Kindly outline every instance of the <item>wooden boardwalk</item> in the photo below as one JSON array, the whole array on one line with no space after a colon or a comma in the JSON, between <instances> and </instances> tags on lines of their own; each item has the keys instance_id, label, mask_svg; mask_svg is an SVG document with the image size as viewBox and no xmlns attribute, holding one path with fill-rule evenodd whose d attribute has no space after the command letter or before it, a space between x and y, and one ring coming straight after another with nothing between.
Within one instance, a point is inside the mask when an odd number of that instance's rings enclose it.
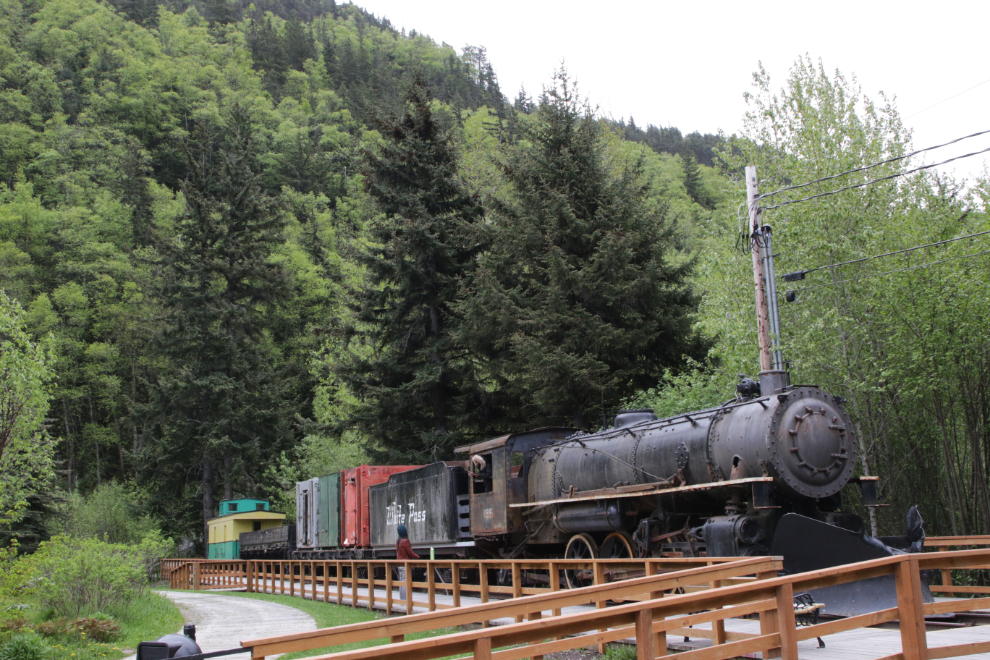
<instances>
[{"instance_id":1,"label":"wooden boardwalk","mask_svg":"<svg viewBox=\"0 0 990 660\"><path fill-rule=\"evenodd\" d=\"M827 648L819 648L816 638L797 642L799 660L873 660L902 652L900 630L871 627L837 633L823 637ZM927 631L927 637L930 648L990 641L990 625L978 625L969 627ZM686 641L683 635L666 634L668 649L672 651L689 651L710 646L712 635L711 624L699 624L693 628L699 635ZM725 619L727 640L732 642L736 634L760 635L760 621L753 619ZM271 593L289 592L289 583L271 579L257 582L257 591ZM453 597L438 585L434 600L438 609L454 608ZM375 610L384 610L387 597L385 588L375 588L374 602ZM575 606L562 608L562 615L571 615L595 610L594 606ZM341 589L341 606L353 605L353 592L349 585ZM393 612L405 613L405 602L399 598L398 589L393 589ZM359 587L357 591L358 606L367 607L369 593L367 588ZM480 598L461 595L461 607L481 604ZM512 618L491 619L490 624L498 626L516 623ZM990 652L965 656L981 660L990 660ZM297 579L291 589L300 598L301 585ZM428 612L428 607L416 605L413 609L414 613ZM963 611L967 600L939 598L938 601L958 600ZM306 584L305 598L313 599L312 589ZM337 603L337 591L330 591L330 603ZM759 653L745 655L741 657L762 658ZM626 639L627 643L635 644L635 639ZM243 588L234 585L230 588L239 590ZM320 592L317 600L323 600ZM417 592L416 598L424 596Z\"/></svg>"}]
</instances>

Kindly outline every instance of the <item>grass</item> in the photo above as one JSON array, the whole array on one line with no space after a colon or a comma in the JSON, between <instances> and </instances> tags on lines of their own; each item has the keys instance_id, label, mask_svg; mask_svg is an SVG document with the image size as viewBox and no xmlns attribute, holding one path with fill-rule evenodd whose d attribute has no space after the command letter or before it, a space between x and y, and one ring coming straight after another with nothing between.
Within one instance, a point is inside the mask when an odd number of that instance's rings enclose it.
<instances>
[{"instance_id":1,"label":"grass","mask_svg":"<svg viewBox=\"0 0 990 660\"><path fill-rule=\"evenodd\" d=\"M358 608L314 601L298 597L259 593L229 592L222 595L250 598L286 605L304 611L315 619L317 629L385 619L384 613L369 610L365 608ZM282 660L293 660L320 654L366 648L388 642L386 638L292 653L281 656ZM408 641L460 632L458 628L446 628L405 636ZM265 634L259 631L259 637Z\"/></svg>"},{"instance_id":2,"label":"grass","mask_svg":"<svg viewBox=\"0 0 990 660\"><path fill-rule=\"evenodd\" d=\"M50 657L71 660L115 660L133 654L139 642L153 640L165 634L177 632L182 626L183 619L177 607L169 600L156 592L149 592L131 601L128 605L104 613L114 619L121 627L121 634L110 643L98 643L77 635L43 639L51 649ZM41 610L36 600L24 599L20 603L28 608L9 611L0 610L0 614L10 618L24 617L31 625L52 619L52 613ZM2 603L3 610L13 603Z\"/></svg>"}]
</instances>

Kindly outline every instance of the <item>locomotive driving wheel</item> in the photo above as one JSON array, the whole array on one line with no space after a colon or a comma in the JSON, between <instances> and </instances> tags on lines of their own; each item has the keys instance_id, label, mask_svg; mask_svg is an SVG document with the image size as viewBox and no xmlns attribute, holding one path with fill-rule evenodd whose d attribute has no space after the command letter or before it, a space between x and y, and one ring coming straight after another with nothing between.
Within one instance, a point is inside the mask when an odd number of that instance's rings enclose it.
<instances>
[{"instance_id":1,"label":"locomotive driving wheel","mask_svg":"<svg viewBox=\"0 0 990 660\"><path fill-rule=\"evenodd\" d=\"M631 535L623 531L610 533L602 544L599 554L600 559L630 559L634 557ZM609 573L607 577L608 581L620 580L628 577L628 573L627 569L623 568L616 570L613 569ZM620 603L625 602L623 599L616 599L615 602Z\"/></svg>"},{"instance_id":2,"label":"locomotive driving wheel","mask_svg":"<svg viewBox=\"0 0 990 660\"><path fill-rule=\"evenodd\" d=\"M623 531L610 533L604 541L600 550L599 557L605 559L630 559L634 557L632 545L632 537L627 533Z\"/></svg>"},{"instance_id":3,"label":"locomotive driving wheel","mask_svg":"<svg viewBox=\"0 0 990 660\"><path fill-rule=\"evenodd\" d=\"M598 557L598 546L589 535L581 533L572 537L568 543L565 552L565 559L594 559ZM590 569L564 570L566 582L569 588L579 588L594 585L594 572Z\"/></svg>"}]
</instances>

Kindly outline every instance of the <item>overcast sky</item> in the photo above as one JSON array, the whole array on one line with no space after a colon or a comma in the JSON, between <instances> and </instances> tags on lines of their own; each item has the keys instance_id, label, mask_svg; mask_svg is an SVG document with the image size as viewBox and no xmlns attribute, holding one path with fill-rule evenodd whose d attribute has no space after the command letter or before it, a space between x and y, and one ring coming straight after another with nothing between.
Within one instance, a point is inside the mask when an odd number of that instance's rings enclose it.
<instances>
[{"instance_id":1,"label":"overcast sky","mask_svg":"<svg viewBox=\"0 0 990 660\"><path fill-rule=\"evenodd\" d=\"M761 60L779 89L796 57L806 53L849 76L855 74L867 96L877 99L880 90L894 97L906 125L914 129L914 147L926 147L990 127L990 60L987 49L990 6L978 1L906 2L697 2L629 1L622 3L555 2L510 0L482 3L447 0L360 0L356 3L399 28L415 29L459 50L467 44L486 47L504 93L512 100L522 84L534 97L563 61L583 92L609 116L635 118L637 125L674 125L683 132L739 131L745 107L742 94L751 88L752 75ZM990 134L930 153L927 163L990 147ZM960 177L983 171L985 154L949 166Z\"/></svg>"}]
</instances>

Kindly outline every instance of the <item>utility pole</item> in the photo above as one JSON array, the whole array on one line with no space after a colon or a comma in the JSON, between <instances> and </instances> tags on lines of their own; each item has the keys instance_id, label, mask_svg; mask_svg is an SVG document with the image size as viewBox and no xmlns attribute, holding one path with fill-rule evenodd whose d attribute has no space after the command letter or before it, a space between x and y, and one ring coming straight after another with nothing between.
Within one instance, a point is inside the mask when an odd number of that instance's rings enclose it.
<instances>
[{"instance_id":1,"label":"utility pole","mask_svg":"<svg viewBox=\"0 0 990 660\"><path fill-rule=\"evenodd\" d=\"M760 357L760 376L761 392L765 395L770 394L786 385L786 374L783 370L779 345L774 343L771 336L772 332L780 334L776 322L777 315L771 311L771 307L776 308L776 300L770 300L769 295L775 295L775 287L768 277L765 265L772 269L772 250L770 244L771 228L762 226L758 200L758 183L755 166L747 166L745 170L750 239L753 262L755 295L757 316L757 328Z\"/></svg>"}]
</instances>

